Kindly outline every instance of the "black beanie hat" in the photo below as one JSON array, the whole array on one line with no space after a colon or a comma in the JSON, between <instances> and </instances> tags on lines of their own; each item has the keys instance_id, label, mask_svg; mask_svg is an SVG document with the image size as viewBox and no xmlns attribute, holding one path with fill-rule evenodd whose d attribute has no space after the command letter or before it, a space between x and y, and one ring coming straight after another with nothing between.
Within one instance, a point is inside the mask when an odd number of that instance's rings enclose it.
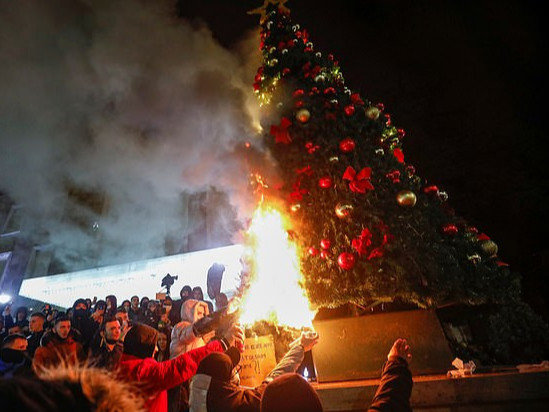
<instances>
[{"instance_id":1,"label":"black beanie hat","mask_svg":"<svg viewBox=\"0 0 549 412\"><path fill-rule=\"evenodd\" d=\"M197 374L204 374L210 376L214 379L225 382L231 381L232 369L240 362L240 352L235 347L231 347L224 353L214 352L205 357L200 363L197 370Z\"/></svg>"},{"instance_id":2,"label":"black beanie hat","mask_svg":"<svg viewBox=\"0 0 549 412\"><path fill-rule=\"evenodd\" d=\"M319 397L314 389L304 378L297 374L293 373L288 373L278 377L266 386L264 393L262 397L260 411L263 412L278 412L282 411L289 412L322 412L323 410Z\"/></svg>"},{"instance_id":3,"label":"black beanie hat","mask_svg":"<svg viewBox=\"0 0 549 412\"><path fill-rule=\"evenodd\" d=\"M124 341L124 353L142 358L152 357L158 336L158 331L151 327L143 324L137 323L126 334Z\"/></svg>"}]
</instances>

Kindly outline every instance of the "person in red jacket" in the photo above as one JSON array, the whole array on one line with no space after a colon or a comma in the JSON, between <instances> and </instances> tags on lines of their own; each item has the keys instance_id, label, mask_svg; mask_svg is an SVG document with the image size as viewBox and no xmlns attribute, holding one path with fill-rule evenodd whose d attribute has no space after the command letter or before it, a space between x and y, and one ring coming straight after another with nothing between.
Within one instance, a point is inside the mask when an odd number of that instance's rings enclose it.
<instances>
[{"instance_id":1,"label":"person in red jacket","mask_svg":"<svg viewBox=\"0 0 549 412\"><path fill-rule=\"evenodd\" d=\"M243 334L242 329L235 325L231 326L221 340L215 340L200 348L192 350L172 359L162 362L158 362L152 358L157 347L158 330L143 324L136 324L127 333L124 344L124 352L120 360L118 374L122 380L136 383L145 398L146 406L150 412L166 412L168 407L167 400L167 390L179 385L188 380L195 374L199 363L207 355L214 352L223 352L237 340L243 342Z\"/></svg>"}]
</instances>

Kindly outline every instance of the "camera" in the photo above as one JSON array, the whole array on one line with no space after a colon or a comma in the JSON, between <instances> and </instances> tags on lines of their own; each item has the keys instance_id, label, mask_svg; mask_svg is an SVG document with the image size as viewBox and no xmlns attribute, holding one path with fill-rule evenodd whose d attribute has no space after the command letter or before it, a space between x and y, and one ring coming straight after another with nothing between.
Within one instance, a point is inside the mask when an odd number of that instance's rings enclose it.
<instances>
[{"instance_id":1,"label":"camera","mask_svg":"<svg viewBox=\"0 0 549 412\"><path fill-rule=\"evenodd\" d=\"M166 287L166 292L169 296L171 287L178 278L178 276L172 276L168 273L162 280L161 285L161 287Z\"/></svg>"}]
</instances>

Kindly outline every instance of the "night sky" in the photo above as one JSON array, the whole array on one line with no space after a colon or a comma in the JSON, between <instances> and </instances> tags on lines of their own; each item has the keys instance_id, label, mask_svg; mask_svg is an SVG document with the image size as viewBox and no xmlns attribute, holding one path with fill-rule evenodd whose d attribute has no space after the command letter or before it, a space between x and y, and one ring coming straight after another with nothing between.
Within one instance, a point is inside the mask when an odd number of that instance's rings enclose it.
<instances>
[{"instance_id":1,"label":"night sky","mask_svg":"<svg viewBox=\"0 0 549 412\"><path fill-rule=\"evenodd\" d=\"M547 28L539 2L528 0L475 1L435 0L374 0L329 2L294 0L286 4L292 11L292 20L309 31L315 50L333 54L339 62L348 87L375 103L383 102L395 125L406 130L404 146L407 162L415 165L419 175L449 194L449 200L459 214L487 234L499 245L499 257L523 275L523 296L536 310L548 320L549 273L548 222L545 216L549 202L549 176L546 165L547 69ZM245 12L261 5L260 1L186 0L179 3L181 16L197 23L205 22L221 45L230 48L245 34L258 26L258 16L249 16Z\"/></svg>"}]
</instances>

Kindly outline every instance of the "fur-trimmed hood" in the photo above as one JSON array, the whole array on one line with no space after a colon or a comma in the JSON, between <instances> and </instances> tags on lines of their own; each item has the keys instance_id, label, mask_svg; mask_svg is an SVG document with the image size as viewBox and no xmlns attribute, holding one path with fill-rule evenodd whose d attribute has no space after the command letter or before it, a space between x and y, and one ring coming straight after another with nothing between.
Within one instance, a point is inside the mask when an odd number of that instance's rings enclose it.
<instances>
[{"instance_id":1,"label":"fur-trimmed hood","mask_svg":"<svg viewBox=\"0 0 549 412\"><path fill-rule=\"evenodd\" d=\"M37 412L72 411L118 412L132 411L145 412L144 400L139 397L139 392L131 385L114 377L103 369L65 364L40 370L40 379L25 379L19 378L0 380L0 399L2 399L2 410L19 411L31 410Z\"/></svg>"}]
</instances>

